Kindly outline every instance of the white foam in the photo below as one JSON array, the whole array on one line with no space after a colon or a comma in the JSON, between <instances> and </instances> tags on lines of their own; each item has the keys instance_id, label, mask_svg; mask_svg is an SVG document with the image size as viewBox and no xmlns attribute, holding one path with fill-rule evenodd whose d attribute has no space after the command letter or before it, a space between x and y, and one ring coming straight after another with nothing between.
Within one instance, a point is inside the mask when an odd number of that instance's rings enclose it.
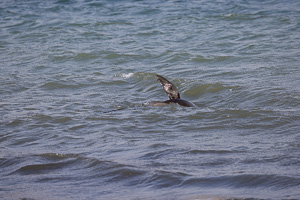
<instances>
[{"instance_id":1,"label":"white foam","mask_svg":"<svg viewBox=\"0 0 300 200\"><path fill-rule=\"evenodd\" d=\"M300 100L300 96L294 96L294 99L299 100Z\"/></svg>"},{"instance_id":2,"label":"white foam","mask_svg":"<svg viewBox=\"0 0 300 200\"><path fill-rule=\"evenodd\" d=\"M126 79L131 77L135 74L133 73L126 73L128 74L124 73L120 73L122 74L119 74L119 76Z\"/></svg>"}]
</instances>

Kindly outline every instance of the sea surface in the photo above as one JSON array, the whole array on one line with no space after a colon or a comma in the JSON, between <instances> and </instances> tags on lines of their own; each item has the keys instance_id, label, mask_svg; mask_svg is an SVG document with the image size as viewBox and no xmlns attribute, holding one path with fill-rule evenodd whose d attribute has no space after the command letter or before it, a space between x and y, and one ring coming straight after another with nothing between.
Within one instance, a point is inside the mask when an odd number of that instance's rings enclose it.
<instances>
[{"instance_id":1,"label":"sea surface","mask_svg":"<svg viewBox=\"0 0 300 200\"><path fill-rule=\"evenodd\" d=\"M300 199L300 0L294 0L217 0L182 1L178 0L46 0L1 0L0 6L0 199L17 200L32 200L45 199L60 200L89 199L177 200L228 199ZM156 78L155 74L160 74L175 84L182 98L197 104L196 108L181 107L175 104L156 107L149 105L150 101L164 101L169 98Z\"/></svg>"}]
</instances>

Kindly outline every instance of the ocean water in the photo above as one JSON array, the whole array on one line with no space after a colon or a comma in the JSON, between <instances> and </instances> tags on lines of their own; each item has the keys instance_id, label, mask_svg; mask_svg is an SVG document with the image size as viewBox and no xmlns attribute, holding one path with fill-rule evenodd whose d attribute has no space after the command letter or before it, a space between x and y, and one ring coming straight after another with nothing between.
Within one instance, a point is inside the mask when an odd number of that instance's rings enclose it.
<instances>
[{"instance_id":1,"label":"ocean water","mask_svg":"<svg viewBox=\"0 0 300 200\"><path fill-rule=\"evenodd\" d=\"M0 199L145 199L172 200L217 199L300 199L300 19L300 4L298 0L237 1L223 0L179 1L174 0L162 1L56 0L40 1L1 0L0 8ZM163 101L169 99L156 79L156 73L164 76L176 85L180 92L181 97L196 104L198 108L187 108L174 104L158 107L147 105L151 101Z\"/></svg>"}]
</instances>

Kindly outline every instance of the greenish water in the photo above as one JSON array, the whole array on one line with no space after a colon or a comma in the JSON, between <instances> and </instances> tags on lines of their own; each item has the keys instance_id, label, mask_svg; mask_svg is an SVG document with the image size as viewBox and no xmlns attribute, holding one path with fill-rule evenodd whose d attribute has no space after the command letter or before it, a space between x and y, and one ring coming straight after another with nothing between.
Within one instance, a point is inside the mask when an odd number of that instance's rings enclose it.
<instances>
[{"instance_id":1,"label":"greenish water","mask_svg":"<svg viewBox=\"0 0 300 200\"><path fill-rule=\"evenodd\" d=\"M299 199L300 177L300 78L300 5L299 1L174 1L98 1L88 0L66 1L8 1L0 2L0 168L0 198L9 199L191 199ZM148 106L147 102L168 100L167 96L155 77L156 73L162 75L175 84L183 98L196 104L198 108L188 108L173 104L161 107Z\"/></svg>"}]
</instances>

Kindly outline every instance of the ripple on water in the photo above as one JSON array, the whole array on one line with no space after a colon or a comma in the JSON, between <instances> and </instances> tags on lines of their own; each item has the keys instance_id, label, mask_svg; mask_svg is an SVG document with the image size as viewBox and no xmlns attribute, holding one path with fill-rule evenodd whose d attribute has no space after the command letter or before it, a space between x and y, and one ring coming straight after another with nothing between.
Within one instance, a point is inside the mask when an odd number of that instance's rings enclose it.
<instances>
[{"instance_id":1,"label":"ripple on water","mask_svg":"<svg viewBox=\"0 0 300 200\"><path fill-rule=\"evenodd\" d=\"M191 178L183 182L181 186L188 187L217 187L250 188L271 188L283 190L284 188L288 188L290 187L295 188L299 187L300 183L300 179L296 177L282 176L275 175L255 174L245 174L243 175L225 176L205 178Z\"/></svg>"}]
</instances>

